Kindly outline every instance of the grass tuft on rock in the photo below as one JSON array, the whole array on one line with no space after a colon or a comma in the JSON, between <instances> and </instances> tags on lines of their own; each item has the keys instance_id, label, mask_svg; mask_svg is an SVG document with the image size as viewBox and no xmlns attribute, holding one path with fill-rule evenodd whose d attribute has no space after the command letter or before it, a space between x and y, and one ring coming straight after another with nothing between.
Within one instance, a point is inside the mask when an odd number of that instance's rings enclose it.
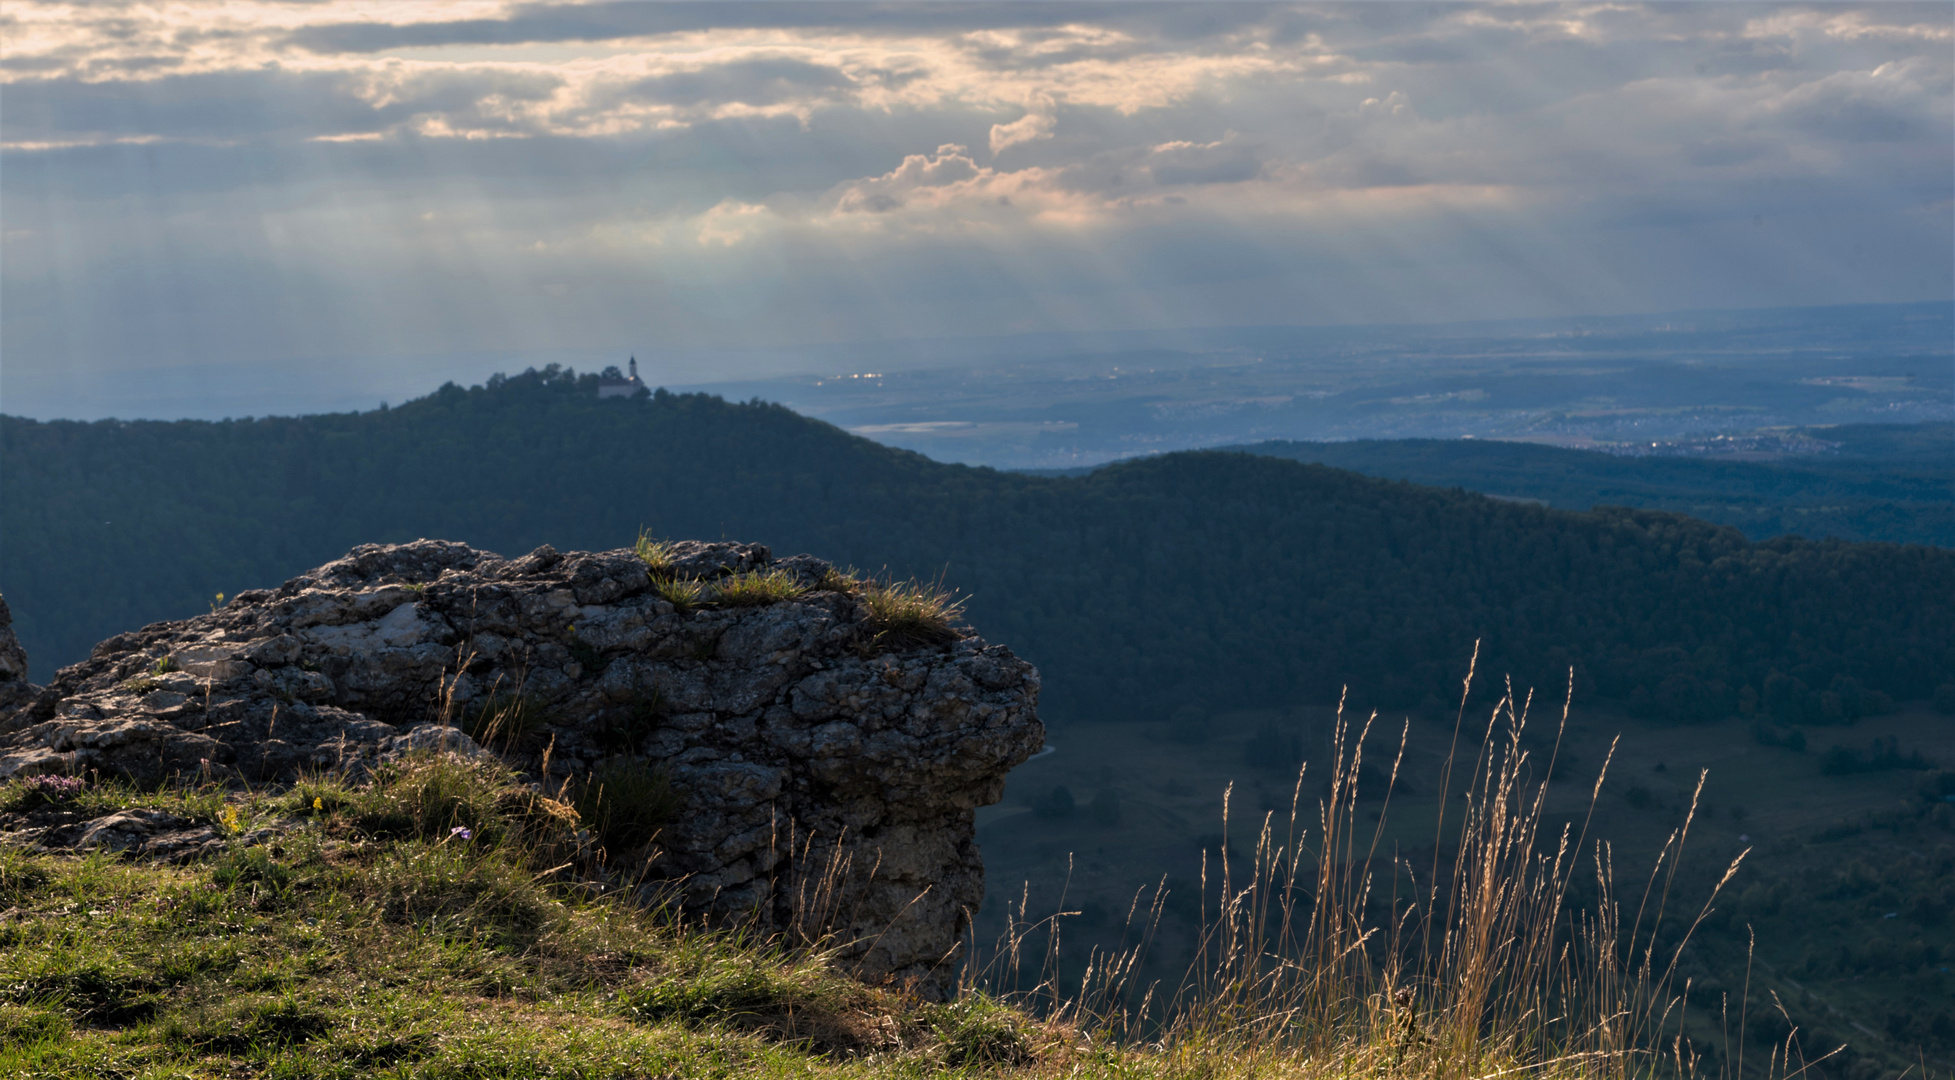
<instances>
[{"instance_id":1,"label":"grass tuft on rock","mask_svg":"<svg viewBox=\"0 0 1955 1080\"><path fill-rule=\"evenodd\" d=\"M656 595L672 605L678 613L685 614L704 606L710 598L708 586L698 581L673 578L655 579L653 590Z\"/></svg>"},{"instance_id":2,"label":"grass tuft on rock","mask_svg":"<svg viewBox=\"0 0 1955 1080\"><path fill-rule=\"evenodd\" d=\"M948 644L959 637L958 627L965 601L941 587L913 580L883 581L871 578L860 582L854 594L865 611L864 624L872 636L872 647L880 649L900 649Z\"/></svg>"},{"instance_id":3,"label":"grass tuft on rock","mask_svg":"<svg viewBox=\"0 0 1955 1080\"><path fill-rule=\"evenodd\" d=\"M656 540L647 532L641 531L635 541L634 550L637 555L646 565L648 573L655 581L670 581L676 577L675 565L676 555L672 542Z\"/></svg>"},{"instance_id":4,"label":"grass tuft on rock","mask_svg":"<svg viewBox=\"0 0 1955 1080\"><path fill-rule=\"evenodd\" d=\"M775 569L752 573L733 575L715 584L710 591L710 599L717 605L733 608L763 606L799 598L809 591L788 571Z\"/></svg>"}]
</instances>

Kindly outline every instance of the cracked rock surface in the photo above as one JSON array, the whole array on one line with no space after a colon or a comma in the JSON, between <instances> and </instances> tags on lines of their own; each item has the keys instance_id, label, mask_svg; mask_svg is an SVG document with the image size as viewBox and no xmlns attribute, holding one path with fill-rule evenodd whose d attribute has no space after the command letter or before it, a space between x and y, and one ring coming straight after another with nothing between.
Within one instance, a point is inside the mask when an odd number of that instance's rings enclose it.
<instances>
[{"instance_id":1,"label":"cracked rock surface","mask_svg":"<svg viewBox=\"0 0 1955 1080\"><path fill-rule=\"evenodd\" d=\"M0 778L96 770L146 783L201 774L275 783L316 768L357 772L418 749L484 753L455 723L519 705L535 727L503 755L551 792L611 755L631 755L665 767L681 800L678 815L657 838L652 873L670 878L688 909L715 916L755 915L776 929L811 920L831 926L863 973L944 988L983 887L972 811L1000 798L1006 772L1042 747L1037 671L1006 648L966 634L942 645L884 649L856 595L830 589L829 564L805 555L776 560L761 544L687 542L674 545L672 571L706 586L731 575L765 572L792 576L802 595L756 606L674 608L632 550L560 553L546 546L513 561L454 542L424 540L402 545L367 545L274 589L245 591L211 614L113 636L43 689L25 683L25 662L0 602ZM132 846L126 837L169 834L166 823L105 822L91 846Z\"/></svg>"}]
</instances>

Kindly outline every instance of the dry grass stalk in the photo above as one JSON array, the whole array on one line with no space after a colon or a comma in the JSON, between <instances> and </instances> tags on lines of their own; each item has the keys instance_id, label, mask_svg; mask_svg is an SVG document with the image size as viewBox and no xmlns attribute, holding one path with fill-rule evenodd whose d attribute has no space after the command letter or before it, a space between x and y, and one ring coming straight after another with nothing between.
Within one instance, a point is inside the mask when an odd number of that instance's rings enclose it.
<instances>
[{"instance_id":1,"label":"dry grass stalk","mask_svg":"<svg viewBox=\"0 0 1955 1080\"><path fill-rule=\"evenodd\" d=\"M1522 744L1532 701L1509 688L1490 713L1464 791L1455 797L1449 758L1441 803L1465 799L1456 821L1441 820L1429 865L1384 849L1385 811L1368 827L1358 819L1359 775L1375 714L1354 731L1340 704L1329 765L1329 790L1312 815L1304 800L1304 773L1300 770L1287 823L1271 812L1256 827L1253 856L1239 869L1226 854L1203 863L1201 931L1189 971L1176 989L1137 983L1143 955L1160 929L1164 894L1129 908L1127 928L1141 943L1121 954L1094 953L1077 988L1056 985L1060 917L1029 919L1030 893L1021 897L996 954L967 975L971 985L1022 986L1021 972L1041 972L1037 985L1011 994L1060 1021L1128 1043L1147 1043L1184 1066L1260 1075L1313 1074L1479 1078L1510 1074L1626 1078L1660 1072L1695 1075L1695 1056L1680 1035L1683 987L1674 985L1678 953L1738 864L1734 862L1680 937L1664 933L1678 858L1697 805L1664 847L1634 918L1625 926L1618 912L1608 846L1598 841L1585 860L1587 822L1542 835L1548 781L1533 782L1532 754ZM1601 899L1593 910L1570 910L1568 890L1585 863L1592 865ZM1409 729L1403 729L1388 777L1396 783ZM1551 774L1568 713L1566 700L1546 771ZM1025 953L1035 934L1046 936L1043 958Z\"/></svg>"}]
</instances>

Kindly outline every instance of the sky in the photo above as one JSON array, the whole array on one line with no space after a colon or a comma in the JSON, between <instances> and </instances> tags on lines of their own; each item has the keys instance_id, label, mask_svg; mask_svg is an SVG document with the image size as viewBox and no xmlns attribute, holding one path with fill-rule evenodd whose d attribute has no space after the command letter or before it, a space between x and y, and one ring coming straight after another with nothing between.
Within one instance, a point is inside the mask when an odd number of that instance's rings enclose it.
<instances>
[{"instance_id":1,"label":"sky","mask_svg":"<svg viewBox=\"0 0 1955 1080\"><path fill-rule=\"evenodd\" d=\"M834 344L1073 331L1410 322L1945 299L1955 295L1955 5L1883 4L612 3L388 2L9 3L0 12L0 411L38 416L246 414L371 404L556 359L586 368L636 354L668 384L758 377L840 363Z\"/></svg>"}]
</instances>

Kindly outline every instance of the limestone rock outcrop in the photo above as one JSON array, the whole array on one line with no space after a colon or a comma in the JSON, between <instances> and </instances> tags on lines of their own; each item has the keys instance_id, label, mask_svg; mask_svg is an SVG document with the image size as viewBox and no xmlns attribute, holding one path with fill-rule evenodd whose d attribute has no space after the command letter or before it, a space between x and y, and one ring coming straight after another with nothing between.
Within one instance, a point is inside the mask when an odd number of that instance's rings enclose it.
<instances>
[{"instance_id":1,"label":"limestone rock outcrop","mask_svg":"<svg viewBox=\"0 0 1955 1080\"><path fill-rule=\"evenodd\" d=\"M450 542L425 540L401 545L367 545L274 589L243 592L211 614L116 635L44 688L30 688L0 606L0 778L95 771L146 781L205 775L274 783L314 769L360 770L419 749L484 752L458 728L486 716L519 717L508 744L476 729L515 766L551 792L615 754L643 758L667 770L682 809L657 838L652 873L668 878L691 910L719 916L754 915L777 928L818 917L834 930L865 974L942 987L983 889L972 811L1000 797L1006 772L1041 748L1037 671L1005 648L963 633L939 644L907 645L880 632L868 607L819 558L775 558L760 544L674 544L660 575L706 590L742 574L792 586L742 604L686 603L631 550L560 553L546 546L515 560Z\"/></svg>"},{"instance_id":2,"label":"limestone rock outcrop","mask_svg":"<svg viewBox=\"0 0 1955 1080\"><path fill-rule=\"evenodd\" d=\"M4 599L0 597L0 715L36 698L39 689L28 682L28 662L26 654L13 629L11 611Z\"/></svg>"}]
</instances>

